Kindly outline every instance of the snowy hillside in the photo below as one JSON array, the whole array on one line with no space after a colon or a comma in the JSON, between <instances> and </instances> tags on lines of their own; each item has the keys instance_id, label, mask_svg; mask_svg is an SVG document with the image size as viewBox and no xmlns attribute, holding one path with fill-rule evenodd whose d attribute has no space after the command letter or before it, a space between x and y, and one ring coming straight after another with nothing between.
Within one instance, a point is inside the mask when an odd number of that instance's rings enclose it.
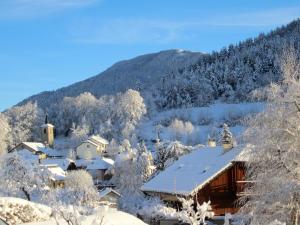
<instances>
[{"instance_id":1,"label":"snowy hillside","mask_svg":"<svg viewBox=\"0 0 300 225\"><path fill-rule=\"evenodd\" d=\"M89 92L97 97L108 94L114 94L125 91L129 88L139 90L149 89L150 86L157 86L160 81L162 76L197 62L202 55L201 53L197 53L181 50L168 50L150 54L143 55L129 60L125 60L117 63L100 74L83 81L74 84L57 90L57 91L44 92L40 94L30 97L19 104L22 104L29 101L37 101L39 105L43 108L49 103L53 103L61 100L66 96L77 96L84 92Z\"/></svg>"},{"instance_id":2,"label":"snowy hillside","mask_svg":"<svg viewBox=\"0 0 300 225\"><path fill-rule=\"evenodd\" d=\"M151 140L157 139L157 127L160 126L160 138L165 141L173 141L177 140L187 145L206 144L208 136L214 136L217 140L222 130L222 125L225 123L229 125L234 136L238 139L245 129L244 121L248 117L262 111L265 107L265 103L244 103L234 104L216 103L206 107L198 107L170 110L159 113L149 120L143 121L138 128L138 133L142 139L148 141L148 144L151 145Z\"/></svg>"}]
</instances>

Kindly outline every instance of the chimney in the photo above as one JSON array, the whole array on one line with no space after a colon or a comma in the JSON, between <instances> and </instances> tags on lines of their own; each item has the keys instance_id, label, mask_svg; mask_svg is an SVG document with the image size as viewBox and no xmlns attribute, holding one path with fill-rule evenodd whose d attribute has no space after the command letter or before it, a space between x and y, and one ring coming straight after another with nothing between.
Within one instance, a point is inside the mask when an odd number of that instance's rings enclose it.
<instances>
[{"instance_id":1,"label":"chimney","mask_svg":"<svg viewBox=\"0 0 300 225\"><path fill-rule=\"evenodd\" d=\"M209 147L216 147L216 141L213 139L209 138L208 141L208 143L207 143Z\"/></svg>"}]
</instances>

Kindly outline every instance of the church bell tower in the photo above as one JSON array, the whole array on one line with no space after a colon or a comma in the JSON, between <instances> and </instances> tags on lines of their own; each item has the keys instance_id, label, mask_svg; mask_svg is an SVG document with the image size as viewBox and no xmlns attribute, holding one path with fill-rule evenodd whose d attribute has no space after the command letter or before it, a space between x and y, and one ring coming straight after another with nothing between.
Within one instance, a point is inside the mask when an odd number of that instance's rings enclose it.
<instances>
[{"instance_id":1,"label":"church bell tower","mask_svg":"<svg viewBox=\"0 0 300 225\"><path fill-rule=\"evenodd\" d=\"M46 114L45 120L45 124L43 124L41 128L42 128L42 133L41 138L42 136L42 142L47 146L52 148L54 144L54 125L50 124L48 120L48 115Z\"/></svg>"}]
</instances>

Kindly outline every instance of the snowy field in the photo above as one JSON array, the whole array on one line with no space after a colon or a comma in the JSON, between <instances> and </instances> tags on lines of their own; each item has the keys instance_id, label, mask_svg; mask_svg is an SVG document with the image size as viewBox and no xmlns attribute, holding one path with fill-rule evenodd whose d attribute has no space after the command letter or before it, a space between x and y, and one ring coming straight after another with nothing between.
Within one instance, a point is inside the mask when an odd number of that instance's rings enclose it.
<instances>
[{"instance_id":1,"label":"snowy field","mask_svg":"<svg viewBox=\"0 0 300 225\"><path fill-rule=\"evenodd\" d=\"M241 135L245 128L244 121L247 117L262 111L265 107L265 103L246 103L234 104L216 103L206 107L197 107L171 110L162 112L157 114L152 118L140 124L138 132L141 138L145 140L150 146L151 144L150 140L157 139L157 129L160 129L160 138L163 140L168 140L172 141L177 140L187 145L206 144L208 136L213 136L217 139L224 123L228 124L234 136L237 138ZM181 121L178 123L174 123L174 120Z\"/></svg>"}]
</instances>

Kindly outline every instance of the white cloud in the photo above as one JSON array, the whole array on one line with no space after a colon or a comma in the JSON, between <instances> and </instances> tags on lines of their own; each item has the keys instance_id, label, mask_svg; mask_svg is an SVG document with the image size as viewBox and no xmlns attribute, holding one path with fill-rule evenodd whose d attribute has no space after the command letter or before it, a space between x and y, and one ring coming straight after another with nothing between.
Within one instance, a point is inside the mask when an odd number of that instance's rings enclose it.
<instances>
[{"instance_id":1,"label":"white cloud","mask_svg":"<svg viewBox=\"0 0 300 225\"><path fill-rule=\"evenodd\" d=\"M107 21L101 21L94 19L77 22L71 30L71 39L76 42L99 44L129 44L148 43L165 44L183 40L188 41L208 29L215 29L227 27L234 27L238 26L243 27L266 27L270 28L288 23L299 16L300 8L279 8L281 9L276 9L260 11L244 12L236 14L227 13L219 14L215 13L205 17L200 14L196 18L184 21L152 19L137 18L133 19L115 19Z\"/></svg>"},{"instance_id":2,"label":"white cloud","mask_svg":"<svg viewBox=\"0 0 300 225\"><path fill-rule=\"evenodd\" d=\"M169 21L158 20L142 19L113 19L115 20L97 22L93 21L88 21L82 22L73 27L71 34L74 41L88 43L115 44L123 43L127 44L138 43L147 43L151 42L160 43L166 43L182 39L182 32L185 27L184 23Z\"/></svg>"},{"instance_id":3,"label":"white cloud","mask_svg":"<svg viewBox=\"0 0 300 225\"><path fill-rule=\"evenodd\" d=\"M254 11L244 12L232 15L229 14L225 15L217 16L207 21L210 25L221 26L251 26L255 27L262 26L276 26L280 25L285 24L292 21L292 20L300 17L300 7L288 7L286 8L281 8L269 9L261 11Z\"/></svg>"},{"instance_id":4,"label":"white cloud","mask_svg":"<svg viewBox=\"0 0 300 225\"><path fill-rule=\"evenodd\" d=\"M56 12L59 11L72 8L77 8L90 5L100 0L0 0L0 19L17 19L30 18Z\"/></svg>"}]
</instances>

